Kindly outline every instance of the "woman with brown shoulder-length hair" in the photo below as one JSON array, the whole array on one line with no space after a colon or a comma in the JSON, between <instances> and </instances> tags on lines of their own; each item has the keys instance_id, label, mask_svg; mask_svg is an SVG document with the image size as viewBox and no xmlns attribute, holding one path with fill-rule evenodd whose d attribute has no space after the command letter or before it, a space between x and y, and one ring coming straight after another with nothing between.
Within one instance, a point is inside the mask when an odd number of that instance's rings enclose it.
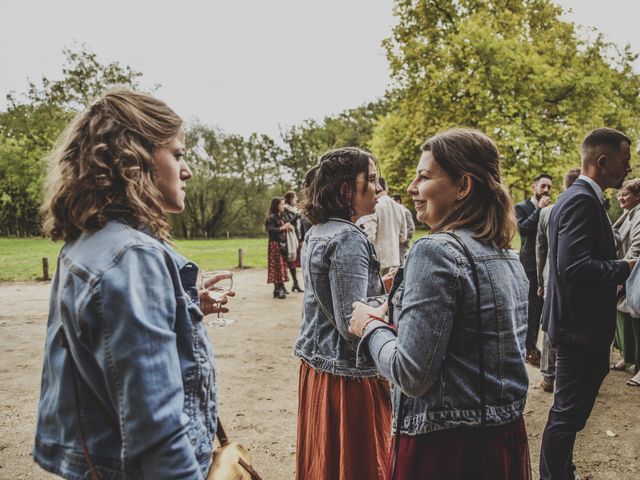
<instances>
[{"instance_id":1,"label":"woman with brown shoulder-length hair","mask_svg":"<svg viewBox=\"0 0 640 480\"><path fill-rule=\"evenodd\" d=\"M510 197L501 180L499 149L490 138L476 130L454 129L428 139L408 190L414 202L418 220L431 228L432 234L414 243L389 295L390 301L377 308L360 303L355 304L350 332L362 338L358 347L393 386L395 437L388 479L447 479L528 480L531 475L528 445L523 415L528 386L528 379L524 361L527 324L527 278L515 252L508 248L515 231L515 220ZM387 312L393 326L382 320Z\"/></svg>"},{"instance_id":2,"label":"woman with brown shoulder-length hair","mask_svg":"<svg viewBox=\"0 0 640 480\"><path fill-rule=\"evenodd\" d=\"M51 239L64 241L52 283L33 459L44 469L66 478L206 478L212 462L212 442L218 427L214 352L202 321L205 314L219 311L205 290L197 286L198 267L170 247L167 214L181 212L185 206L186 186L192 175L185 159L185 136L182 119L162 101L142 93L121 89L106 92L71 121L50 159L50 173L44 206L44 234ZM207 281L207 287L220 280L223 276Z\"/></svg>"},{"instance_id":3,"label":"woman with brown shoulder-length hair","mask_svg":"<svg viewBox=\"0 0 640 480\"><path fill-rule=\"evenodd\" d=\"M302 211L314 224L306 234L301 257L305 288L301 331L293 352L301 359L299 381L296 462L296 478L301 480L380 479L384 477L387 463L391 416L388 383L379 377L372 362L357 354L357 337L348 332L353 301L381 295L384 290L379 274L380 265L374 247L365 234L355 223L360 217L374 212L380 188L376 163L372 155L356 148L342 148L324 153L317 165L307 172L304 182Z\"/></svg>"}]
</instances>

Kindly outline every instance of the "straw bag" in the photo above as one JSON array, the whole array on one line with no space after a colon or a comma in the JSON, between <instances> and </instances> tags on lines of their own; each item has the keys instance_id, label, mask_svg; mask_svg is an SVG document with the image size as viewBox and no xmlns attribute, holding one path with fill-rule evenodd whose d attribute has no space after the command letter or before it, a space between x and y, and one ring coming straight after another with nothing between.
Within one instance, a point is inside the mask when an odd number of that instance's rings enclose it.
<instances>
[{"instance_id":1,"label":"straw bag","mask_svg":"<svg viewBox=\"0 0 640 480\"><path fill-rule=\"evenodd\" d=\"M213 458L211 467L205 480L262 480L261 476L252 468L250 457L248 450L237 442L229 442L219 418L216 435L220 443L220 447L213 452Z\"/></svg>"}]
</instances>

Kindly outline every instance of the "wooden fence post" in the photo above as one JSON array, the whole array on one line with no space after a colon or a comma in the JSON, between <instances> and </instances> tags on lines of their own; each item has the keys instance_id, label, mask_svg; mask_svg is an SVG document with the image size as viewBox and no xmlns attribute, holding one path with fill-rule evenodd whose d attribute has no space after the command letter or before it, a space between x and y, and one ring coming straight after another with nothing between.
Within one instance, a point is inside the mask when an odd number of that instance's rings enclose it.
<instances>
[{"instance_id":1,"label":"wooden fence post","mask_svg":"<svg viewBox=\"0 0 640 480\"><path fill-rule=\"evenodd\" d=\"M238 265L237 269L243 269L244 267L244 252L243 248L239 248L238 251L238 260L239 258Z\"/></svg>"},{"instance_id":2,"label":"wooden fence post","mask_svg":"<svg viewBox=\"0 0 640 480\"><path fill-rule=\"evenodd\" d=\"M49 273L49 263L48 258L44 257L46 258L42 258L43 279L45 281L46 281L50 280Z\"/></svg>"}]
</instances>

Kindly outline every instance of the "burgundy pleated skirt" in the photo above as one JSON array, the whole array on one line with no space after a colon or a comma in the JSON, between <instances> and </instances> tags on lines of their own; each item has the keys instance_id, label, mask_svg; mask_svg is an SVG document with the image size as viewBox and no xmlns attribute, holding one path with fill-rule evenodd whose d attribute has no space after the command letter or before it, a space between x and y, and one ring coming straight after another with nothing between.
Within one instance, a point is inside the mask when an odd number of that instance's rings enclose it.
<instances>
[{"instance_id":1,"label":"burgundy pleated skirt","mask_svg":"<svg viewBox=\"0 0 640 480\"><path fill-rule=\"evenodd\" d=\"M480 447L480 430L468 428L446 430L415 436L401 435L395 468L393 467L395 451L395 436L392 442L388 475L388 480L463 480L483 478L481 474L484 456L485 479L494 480L528 480L532 479L528 442L524 420L522 418L504 425L487 427L485 431L484 446L484 455Z\"/></svg>"}]
</instances>

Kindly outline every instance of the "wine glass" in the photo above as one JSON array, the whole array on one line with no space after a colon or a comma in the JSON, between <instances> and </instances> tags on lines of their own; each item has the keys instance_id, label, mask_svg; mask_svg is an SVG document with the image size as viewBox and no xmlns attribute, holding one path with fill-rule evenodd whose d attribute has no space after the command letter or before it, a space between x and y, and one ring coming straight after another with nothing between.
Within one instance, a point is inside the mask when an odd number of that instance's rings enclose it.
<instances>
[{"instance_id":1,"label":"wine glass","mask_svg":"<svg viewBox=\"0 0 640 480\"><path fill-rule=\"evenodd\" d=\"M222 301L228 293L233 288L233 273L226 270L216 270L214 271L206 271L202 273L202 282L203 288L207 290L208 295L221 309L222 305ZM225 318L222 312L218 310L217 318L208 321L207 326L214 326L223 327L235 323L235 321L229 318ZM225 277L209 287L205 287L207 281L216 276L223 276Z\"/></svg>"}]
</instances>

